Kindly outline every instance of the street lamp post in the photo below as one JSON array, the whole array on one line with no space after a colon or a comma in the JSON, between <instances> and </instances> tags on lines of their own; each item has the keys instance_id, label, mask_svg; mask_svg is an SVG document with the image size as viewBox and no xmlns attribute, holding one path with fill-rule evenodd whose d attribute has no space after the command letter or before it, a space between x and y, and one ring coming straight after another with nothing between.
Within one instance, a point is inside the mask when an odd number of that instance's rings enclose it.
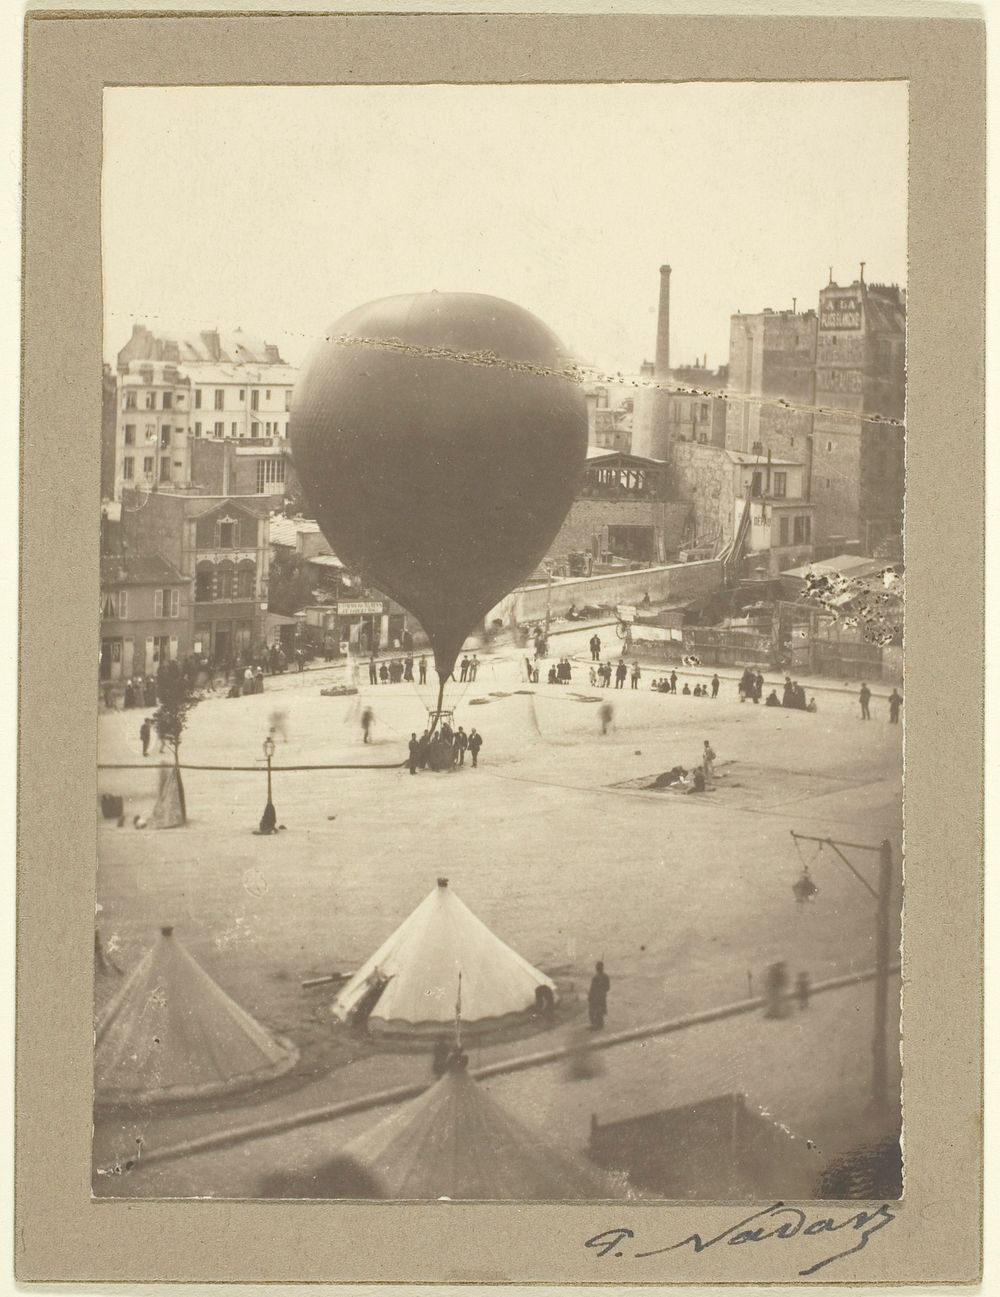
<instances>
[{"instance_id":1,"label":"street lamp post","mask_svg":"<svg viewBox=\"0 0 1000 1297\"><path fill-rule=\"evenodd\" d=\"M875 922L875 942L876 964L873 1041L872 1046L872 1102L876 1109L883 1110L888 1102L887 1055L888 1041L891 898L893 877L892 843L884 839L878 847L867 844L849 843L790 831L794 840L815 842L830 847L876 901ZM876 853L879 858L877 889L872 887L848 859L841 848Z\"/></svg>"},{"instance_id":2,"label":"street lamp post","mask_svg":"<svg viewBox=\"0 0 1000 1297\"><path fill-rule=\"evenodd\" d=\"M275 833L277 816L272 799L272 760L275 750L275 744L273 738L269 735L264 739L263 748L267 763L267 803L260 822L259 831L263 834Z\"/></svg>"}]
</instances>

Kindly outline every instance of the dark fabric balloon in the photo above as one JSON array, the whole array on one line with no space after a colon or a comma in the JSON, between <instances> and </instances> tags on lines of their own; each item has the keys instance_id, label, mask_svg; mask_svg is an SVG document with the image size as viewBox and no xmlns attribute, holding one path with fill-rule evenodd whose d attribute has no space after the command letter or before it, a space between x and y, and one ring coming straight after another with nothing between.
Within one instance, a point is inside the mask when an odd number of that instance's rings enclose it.
<instances>
[{"instance_id":1,"label":"dark fabric balloon","mask_svg":"<svg viewBox=\"0 0 1000 1297\"><path fill-rule=\"evenodd\" d=\"M578 383L561 371L571 363L551 331L528 311L501 299L473 294L430 293L384 299L353 310L334 324L297 385L289 426L294 462L309 503L328 542L345 563L412 613L430 638L439 675L448 678L463 642L495 604L537 566L566 516L586 461L587 423L585 400Z\"/></svg>"}]
</instances>

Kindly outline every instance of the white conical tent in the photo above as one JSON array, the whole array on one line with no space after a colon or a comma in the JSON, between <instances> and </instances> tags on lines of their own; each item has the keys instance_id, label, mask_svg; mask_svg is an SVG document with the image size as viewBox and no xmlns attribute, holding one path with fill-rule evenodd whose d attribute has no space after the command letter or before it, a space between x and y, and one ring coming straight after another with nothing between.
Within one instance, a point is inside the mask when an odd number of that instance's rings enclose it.
<instances>
[{"instance_id":1,"label":"white conical tent","mask_svg":"<svg viewBox=\"0 0 1000 1297\"><path fill-rule=\"evenodd\" d=\"M224 992L176 938L171 928L162 928L159 940L141 960L97 1021L95 1051L95 1093L100 1104L150 1103L215 1094L249 1087L288 1072L297 1062L298 1052L290 1042L273 1036Z\"/></svg>"},{"instance_id":2,"label":"white conical tent","mask_svg":"<svg viewBox=\"0 0 1000 1297\"><path fill-rule=\"evenodd\" d=\"M392 1111L368 1131L345 1146L340 1154L310 1176L298 1175L274 1186L274 1196L369 1198L404 1200L515 1200L618 1199L631 1196L622 1178L613 1176L581 1157L550 1144L541 1128L522 1124L486 1093L463 1069L450 1071L417 1098Z\"/></svg>"},{"instance_id":3,"label":"white conical tent","mask_svg":"<svg viewBox=\"0 0 1000 1297\"><path fill-rule=\"evenodd\" d=\"M455 1022L458 985L461 974L461 1017L463 1030L485 1031L535 1009L537 988L545 987L554 999L556 985L490 931L449 888L444 878L436 887L349 981L333 1003L333 1016L346 1022L376 994L380 981L386 983L366 1018L372 1031L397 1034L438 1033L448 1030Z\"/></svg>"}]
</instances>

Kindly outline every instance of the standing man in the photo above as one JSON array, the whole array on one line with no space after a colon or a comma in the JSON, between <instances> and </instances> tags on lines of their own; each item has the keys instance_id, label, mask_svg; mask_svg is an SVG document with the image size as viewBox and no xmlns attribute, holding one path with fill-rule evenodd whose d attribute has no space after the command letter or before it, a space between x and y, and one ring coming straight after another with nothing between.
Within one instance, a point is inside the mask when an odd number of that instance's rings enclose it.
<instances>
[{"instance_id":1,"label":"standing man","mask_svg":"<svg viewBox=\"0 0 1000 1297\"><path fill-rule=\"evenodd\" d=\"M460 682L465 682L467 679L469 668L469 660L468 656L463 656L460 667Z\"/></svg>"},{"instance_id":2,"label":"standing man","mask_svg":"<svg viewBox=\"0 0 1000 1297\"><path fill-rule=\"evenodd\" d=\"M870 703L871 692L865 682L862 683L859 693L859 700L861 711L861 719L866 720L870 719L869 703Z\"/></svg>"},{"instance_id":3,"label":"standing man","mask_svg":"<svg viewBox=\"0 0 1000 1297\"><path fill-rule=\"evenodd\" d=\"M677 693L677 674L675 670L672 670L669 677L670 685L670 691L673 695Z\"/></svg>"},{"instance_id":4,"label":"standing man","mask_svg":"<svg viewBox=\"0 0 1000 1297\"><path fill-rule=\"evenodd\" d=\"M420 743L416 736L415 732L411 732L411 736L408 747L409 751L408 765L411 776L416 774L420 753Z\"/></svg>"},{"instance_id":5,"label":"standing man","mask_svg":"<svg viewBox=\"0 0 1000 1297\"><path fill-rule=\"evenodd\" d=\"M720 686L720 679L716 672L713 676L711 682L711 696L714 700L718 694Z\"/></svg>"},{"instance_id":6,"label":"standing man","mask_svg":"<svg viewBox=\"0 0 1000 1297\"><path fill-rule=\"evenodd\" d=\"M427 674L427 663L426 656L422 655L419 660L419 684L426 684Z\"/></svg>"},{"instance_id":7,"label":"standing man","mask_svg":"<svg viewBox=\"0 0 1000 1297\"><path fill-rule=\"evenodd\" d=\"M149 718L144 718L140 728L140 737L142 744L142 754L145 758L148 754L151 735L151 728Z\"/></svg>"},{"instance_id":8,"label":"standing man","mask_svg":"<svg viewBox=\"0 0 1000 1297\"><path fill-rule=\"evenodd\" d=\"M413 660L412 655L408 655L405 660L404 667L404 681L411 683L413 682Z\"/></svg>"},{"instance_id":9,"label":"standing man","mask_svg":"<svg viewBox=\"0 0 1000 1297\"><path fill-rule=\"evenodd\" d=\"M594 1031L603 1028L607 1010L607 997L610 987L610 980L604 970L604 963L598 960L588 994L588 1002L590 1025Z\"/></svg>"},{"instance_id":10,"label":"standing man","mask_svg":"<svg viewBox=\"0 0 1000 1297\"><path fill-rule=\"evenodd\" d=\"M708 740L705 740L703 746L702 762L705 779L707 783L712 780L714 776L714 762L716 755Z\"/></svg>"},{"instance_id":11,"label":"standing man","mask_svg":"<svg viewBox=\"0 0 1000 1297\"><path fill-rule=\"evenodd\" d=\"M475 682L479 666L478 659L474 652L470 661L468 679L471 682Z\"/></svg>"},{"instance_id":12,"label":"standing man","mask_svg":"<svg viewBox=\"0 0 1000 1297\"><path fill-rule=\"evenodd\" d=\"M363 732L363 743L368 744L371 740L370 736L372 726L374 719L374 715L371 708L366 708L362 711L361 718L361 724Z\"/></svg>"},{"instance_id":13,"label":"standing man","mask_svg":"<svg viewBox=\"0 0 1000 1297\"><path fill-rule=\"evenodd\" d=\"M637 689L641 675L640 666L637 660L633 664L631 675L631 687L633 690Z\"/></svg>"},{"instance_id":14,"label":"standing man","mask_svg":"<svg viewBox=\"0 0 1000 1297\"><path fill-rule=\"evenodd\" d=\"M466 751L469 745L469 737L460 725L454 738L454 745L457 755L458 765L464 765Z\"/></svg>"},{"instance_id":15,"label":"standing man","mask_svg":"<svg viewBox=\"0 0 1000 1297\"><path fill-rule=\"evenodd\" d=\"M369 667L369 676L370 684L375 685L378 683L378 669L374 655L370 658Z\"/></svg>"},{"instance_id":16,"label":"standing man","mask_svg":"<svg viewBox=\"0 0 1000 1297\"><path fill-rule=\"evenodd\" d=\"M623 660L618 663L615 674L616 684L616 689L622 689L624 686L624 682L628 675L628 667Z\"/></svg>"},{"instance_id":17,"label":"standing man","mask_svg":"<svg viewBox=\"0 0 1000 1297\"><path fill-rule=\"evenodd\" d=\"M890 723L898 723L899 719L900 711L903 701L902 697L894 687L889 699L889 717Z\"/></svg>"},{"instance_id":18,"label":"standing man","mask_svg":"<svg viewBox=\"0 0 1000 1297\"><path fill-rule=\"evenodd\" d=\"M592 660L596 662L600 660L601 640L595 631L590 640L589 645L592 656Z\"/></svg>"},{"instance_id":19,"label":"standing man","mask_svg":"<svg viewBox=\"0 0 1000 1297\"><path fill-rule=\"evenodd\" d=\"M474 727L470 732L468 738L468 749L471 755L473 769L478 767L478 756L483 743L482 737Z\"/></svg>"},{"instance_id":20,"label":"standing man","mask_svg":"<svg viewBox=\"0 0 1000 1297\"><path fill-rule=\"evenodd\" d=\"M763 675L758 671L754 678L754 702L759 703L762 696L765 682Z\"/></svg>"}]
</instances>

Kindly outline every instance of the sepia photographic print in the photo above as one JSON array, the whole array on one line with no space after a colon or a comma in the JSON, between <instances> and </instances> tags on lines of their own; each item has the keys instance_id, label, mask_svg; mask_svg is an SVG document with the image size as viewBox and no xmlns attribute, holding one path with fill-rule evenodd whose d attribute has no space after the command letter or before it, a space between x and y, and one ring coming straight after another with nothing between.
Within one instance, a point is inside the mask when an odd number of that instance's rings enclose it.
<instances>
[{"instance_id":1,"label":"sepia photographic print","mask_svg":"<svg viewBox=\"0 0 1000 1297\"><path fill-rule=\"evenodd\" d=\"M899 82L669 85L125 88L105 90L102 224L105 290L93 1192L99 1196L421 1200L898 1199L902 1192L900 1036L906 303L907 87ZM183 177L183 201L165 204L142 159L153 139L159 175Z\"/></svg>"},{"instance_id":2,"label":"sepia photographic print","mask_svg":"<svg viewBox=\"0 0 1000 1297\"><path fill-rule=\"evenodd\" d=\"M20 1282L657 1285L975 1282L981 1251L981 839L982 28L973 21L464 14L65 15L26 22L15 1264Z\"/></svg>"}]
</instances>

